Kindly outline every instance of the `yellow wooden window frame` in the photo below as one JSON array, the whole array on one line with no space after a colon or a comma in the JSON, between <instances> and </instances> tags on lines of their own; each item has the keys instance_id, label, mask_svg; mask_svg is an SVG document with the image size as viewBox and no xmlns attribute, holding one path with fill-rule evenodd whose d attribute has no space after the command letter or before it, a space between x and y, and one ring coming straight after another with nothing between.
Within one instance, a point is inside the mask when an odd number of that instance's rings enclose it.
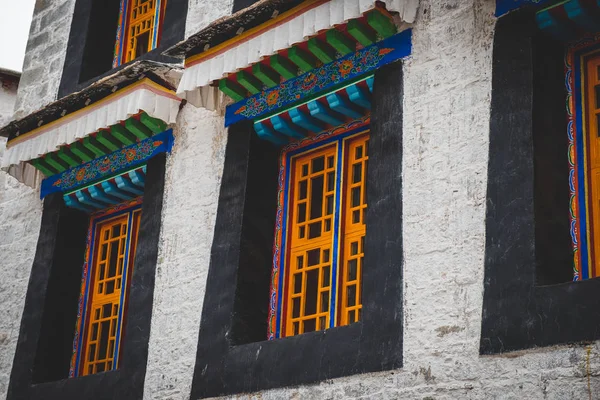
<instances>
[{"instance_id":1,"label":"yellow wooden window frame","mask_svg":"<svg viewBox=\"0 0 600 400\"><path fill-rule=\"evenodd\" d=\"M125 282L129 281L136 248L142 209L138 209L116 215L97 224L95 228L95 239L93 245L93 258L90 271L91 279L88 294L85 327L83 334L81 376L112 370L118 368L118 348L123 335L121 327L125 312L123 307L127 300L127 290L128 286Z\"/></svg>"},{"instance_id":2,"label":"yellow wooden window frame","mask_svg":"<svg viewBox=\"0 0 600 400\"><path fill-rule=\"evenodd\" d=\"M360 320L362 307L362 269L366 228L364 217L367 206L366 197L366 174L368 159L368 132L347 137L322 146L299 153L291 157L291 170L289 184L288 243L286 247L285 262L286 279L283 330L282 336L290 336L349 324ZM333 292L337 298L332 307ZM340 234L334 234L336 224ZM333 268L336 258L339 268Z\"/></svg>"}]
</instances>

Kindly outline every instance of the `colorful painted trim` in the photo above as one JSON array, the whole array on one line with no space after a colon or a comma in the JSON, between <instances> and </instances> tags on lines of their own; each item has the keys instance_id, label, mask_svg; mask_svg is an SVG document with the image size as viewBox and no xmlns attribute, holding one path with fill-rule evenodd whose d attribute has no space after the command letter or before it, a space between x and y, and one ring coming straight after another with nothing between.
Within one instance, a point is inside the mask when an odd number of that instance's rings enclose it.
<instances>
[{"instance_id":1,"label":"colorful painted trim","mask_svg":"<svg viewBox=\"0 0 600 400\"><path fill-rule=\"evenodd\" d=\"M199 54L187 58L185 62L185 68L188 68L217 56L227 51L236 46L280 25L291 20L304 13L322 4L329 2L331 0L308 0L303 2L299 5L284 13L254 28L248 30L232 39L226 41L218 45Z\"/></svg>"},{"instance_id":2,"label":"colorful painted trim","mask_svg":"<svg viewBox=\"0 0 600 400\"><path fill-rule=\"evenodd\" d=\"M568 157L569 163L570 209L571 235L574 254L574 281L585 280L591 276L591 254L589 232L589 208L586 193L586 177L587 173L586 162L587 147L586 132L583 114L584 108L583 59L585 55L600 49L600 33L573 43L568 48L565 59L565 64L567 99L567 114L568 118L567 133L569 144Z\"/></svg>"},{"instance_id":3,"label":"colorful painted trim","mask_svg":"<svg viewBox=\"0 0 600 400\"><path fill-rule=\"evenodd\" d=\"M86 319L85 310L87 309L88 295L88 289L90 285L91 274L89 273L92 261L96 227L98 223L115 216L115 214L125 212L132 212L140 208L142 204L142 196L132 200L103 210L91 215L90 222L90 228L87 235L85 255L82 271L81 289L78 304L78 310L73 343L73 351L70 363L69 378L77 377L80 366L82 349L82 342ZM119 328L123 318L123 301L121 301L121 308L119 311ZM117 337L115 349L115 354L118 354L119 338ZM123 282L123 288L126 284L126 279L130 279L126 275ZM126 244L128 249L130 248L129 239ZM116 361L113 366L113 370L117 368ZM130 230L132 225L130 222L129 228ZM128 234L128 238L132 237ZM124 294L125 290L121 292Z\"/></svg>"},{"instance_id":4,"label":"colorful painted trim","mask_svg":"<svg viewBox=\"0 0 600 400\"><path fill-rule=\"evenodd\" d=\"M7 142L6 147L10 148L15 145L29 139L40 135L51 129L54 129L78 118L80 118L117 100L137 90L146 89L158 95L179 101L182 100L176 96L175 92L160 85L147 78L143 78L137 82L121 89L97 102L91 104L79 110L33 130L22 134Z\"/></svg>"},{"instance_id":5,"label":"colorful painted trim","mask_svg":"<svg viewBox=\"0 0 600 400\"><path fill-rule=\"evenodd\" d=\"M117 30L112 67L115 68L119 66L123 63L124 54L126 46L125 39L127 35L129 10L129 6L130 0L121 0L119 14L119 20ZM152 49L156 49L158 46L160 34L162 28L160 23L164 10L164 5L161 0L157 0L152 37Z\"/></svg>"},{"instance_id":6,"label":"colorful painted trim","mask_svg":"<svg viewBox=\"0 0 600 400\"><path fill-rule=\"evenodd\" d=\"M300 152L331 142L341 140L349 136L366 131L370 123L370 115L363 118L321 133L315 136L291 143L283 148L281 154L278 181L278 197L275 232L275 239L273 249L273 267L271 280L270 303L268 322L268 339L272 340L281 336L282 317L283 291L279 289L284 287L285 271L283 270L286 241L288 206L288 191L290 176L291 157ZM337 294L335 286L332 281L331 304L331 310L336 311ZM332 261L332 277L337 276L337 252L334 250ZM338 205L335 209L339 210L339 205L341 190L336 190ZM339 228L339 224L335 224L334 241L336 241ZM342 157L338 154L338 170L341 170ZM335 318L330 318L331 328L335 323ZM336 185L340 184L341 174L338 174L338 181ZM339 146L339 151L343 151L343 146ZM339 216L335 217L339 222Z\"/></svg>"},{"instance_id":7,"label":"colorful painted trim","mask_svg":"<svg viewBox=\"0 0 600 400\"><path fill-rule=\"evenodd\" d=\"M98 181L113 176L147 162L151 158L160 153L167 153L171 151L174 140L173 134L171 129L144 140L116 151L106 156L95 159L89 162L43 180L41 186L41 190L40 197L43 198L51 193L72 191L79 187L86 186Z\"/></svg>"},{"instance_id":8,"label":"colorful painted trim","mask_svg":"<svg viewBox=\"0 0 600 400\"><path fill-rule=\"evenodd\" d=\"M517 9L524 6L529 5L540 6L550 2L552 0L496 0L496 9L495 16L499 17L509 12Z\"/></svg>"},{"instance_id":9,"label":"colorful painted trim","mask_svg":"<svg viewBox=\"0 0 600 400\"><path fill-rule=\"evenodd\" d=\"M412 34L411 30L407 30L334 61L319 68L286 81L278 86L264 91L227 107L225 119L225 127L243 120L260 118L266 115L291 106L295 103L308 101L325 91L331 91L341 85L348 84L385 65L407 56L411 53L411 42Z\"/></svg>"},{"instance_id":10,"label":"colorful painted trim","mask_svg":"<svg viewBox=\"0 0 600 400\"><path fill-rule=\"evenodd\" d=\"M115 43L115 47L112 67L115 68L121 65L124 46L124 40L125 40L127 24L126 17L128 14L128 8L129 0L121 0L119 14L119 20L117 29L117 33Z\"/></svg>"}]
</instances>

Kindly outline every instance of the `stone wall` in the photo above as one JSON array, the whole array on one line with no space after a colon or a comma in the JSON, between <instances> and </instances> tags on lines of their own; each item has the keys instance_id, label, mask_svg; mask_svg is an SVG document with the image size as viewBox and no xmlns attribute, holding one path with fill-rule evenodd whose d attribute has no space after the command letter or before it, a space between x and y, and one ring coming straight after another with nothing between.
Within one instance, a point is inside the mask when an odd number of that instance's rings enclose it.
<instances>
[{"instance_id":1,"label":"stone wall","mask_svg":"<svg viewBox=\"0 0 600 400\"><path fill-rule=\"evenodd\" d=\"M211 0L189 0L188 13L186 25L185 39L198 32L207 26L212 22L222 17L230 15L232 12L234 0L221 0L217 1Z\"/></svg>"},{"instance_id":2,"label":"stone wall","mask_svg":"<svg viewBox=\"0 0 600 400\"><path fill-rule=\"evenodd\" d=\"M0 171L0 277L0 343L0 399L6 398L11 370L18 337L21 318L30 272L32 265L40 227L42 206L38 192L20 183L4 172ZM3 155L6 139L0 137L0 160Z\"/></svg>"},{"instance_id":3,"label":"stone wall","mask_svg":"<svg viewBox=\"0 0 600 400\"><path fill-rule=\"evenodd\" d=\"M483 290L483 266L485 239L485 200L486 196L492 43L495 23L493 0L422 0L418 21L414 27L413 56L405 62L404 139L404 178L404 209L405 289L404 366L401 370L353 376L302 387L286 388L230 397L247 399L458 399L522 398L527 399L586 399L600 397L600 348L597 344L553 347L494 356L479 356ZM204 192L198 186L168 190L164 215L163 238L173 237L171 243L163 242L161 262L170 272L157 278L150 357L144 398L188 399L199 316L208 266L208 246L203 239L191 240L168 232L182 223L183 217L173 215L173 204L193 202L189 194ZM193 218L187 220L186 229L193 233L211 226L216 208L216 193L199 202L199 215L210 215L209 220ZM220 136L211 119L198 133L206 136L204 142ZM179 176L178 155L173 155L170 177ZM196 180L209 182L211 190L216 181L207 176ZM172 284L170 293L161 287L168 278ZM198 166L204 165L207 155L201 155ZM181 258L193 261L188 265L180 265ZM187 154L202 151L186 148ZM191 281L191 287L181 284L187 280Z\"/></svg>"},{"instance_id":4,"label":"stone wall","mask_svg":"<svg viewBox=\"0 0 600 400\"><path fill-rule=\"evenodd\" d=\"M227 137L222 119L216 113L196 108L188 104L180 113L177 123L175 145L167 163L162 228L155 286L151 333L144 399L186 399L190 395L201 313L208 270Z\"/></svg>"},{"instance_id":5,"label":"stone wall","mask_svg":"<svg viewBox=\"0 0 600 400\"><path fill-rule=\"evenodd\" d=\"M64 63L73 12L76 0L36 0L23 66L23 71L19 89L15 113L15 118L21 118L56 100Z\"/></svg>"},{"instance_id":6,"label":"stone wall","mask_svg":"<svg viewBox=\"0 0 600 400\"><path fill-rule=\"evenodd\" d=\"M12 118L14 112L14 108L16 100L18 84L18 78L10 75L4 75L0 70L0 127L5 126Z\"/></svg>"}]
</instances>

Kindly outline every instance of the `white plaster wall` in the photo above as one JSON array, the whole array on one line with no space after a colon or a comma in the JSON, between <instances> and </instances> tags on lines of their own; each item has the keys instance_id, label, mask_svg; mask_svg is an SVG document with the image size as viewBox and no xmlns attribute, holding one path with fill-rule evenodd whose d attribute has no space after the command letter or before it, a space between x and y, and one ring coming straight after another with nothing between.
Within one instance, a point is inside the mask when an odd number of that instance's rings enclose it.
<instances>
[{"instance_id":1,"label":"white plaster wall","mask_svg":"<svg viewBox=\"0 0 600 400\"><path fill-rule=\"evenodd\" d=\"M168 158L162 219L162 227L156 277L148 363L146 375L144 399L189 399L195 361L200 319L208 270L227 137L222 117L215 113L187 105L178 116L174 149Z\"/></svg>"},{"instance_id":2,"label":"white plaster wall","mask_svg":"<svg viewBox=\"0 0 600 400\"><path fill-rule=\"evenodd\" d=\"M187 16L185 37L186 39L192 35L198 32L207 26L212 22L222 17L231 15L233 7L233 0L190 0L188 6L188 12Z\"/></svg>"},{"instance_id":3,"label":"white plaster wall","mask_svg":"<svg viewBox=\"0 0 600 400\"><path fill-rule=\"evenodd\" d=\"M76 0L36 0L29 36L15 111L15 118L21 118L56 100L64 63L72 18Z\"/></svg>"},{"instance_id":4,"label":"white plaster wall","mask_svg":"<svg viewBox=\"0 0 600 400\"><path fill-rule=\"evenodd\" d=\"M6 398L11 370L18 337L22 312L30 273L40 228L42 204L39 198L39 193L20 183L4 172L0 171L0 323L0 399ZM6 139L0 137L0 160L3 155Z\"/></svg>"},{"instance_id":5,"label":"white plaster wall","mask_svg":"<svg viewBox=\"0 0 600 400\"><path fill-rule=\"evenodd\" d=\"M12 119L17 93L17 88L16 83L12 83L12 79L7 79L0 75L0 128L4 126ZM3 82L5 78L7 82Z\"/></svg>"},{"instance_id":6,"label":"white plaster wall","mask_svg":"<svg viewBox=\"0 0 600 400\"><path fill-rule=\"evenodd\" d=\"M354 376L296 388L286 388L229 397L243 399L525 399L600 399L600 346L596 343L586 346L563 346L511 353L501 356L479 356L479 344L482 313L485 233L485 204L487 176L492 43L495 22L493 0L423 0L414 32L413 55L404 65L404 164L401 172L404 178L404 209L403 232L405 256L404 274L405 288L404 367L400 370ZM151 350L145 399L188 399L198 323L207 272L209 243L176 237L177 246L163 244L160 274L165 274L164 267L187 270L181 278L173 271L172 283L192 279L189 288L156 289ZM201 186L191 187L169 189L163 238L171 236L169 226L190 230L192 238L199 228L212 225L216 204L212 195L200 212L210 214L210 222L171 215L172 204L190 202L190 193L202 193ZM209 140L220 134L220 125L214 128L212 119L197 131ZM177 260L191 254L195 262L184 267ZM203 166L208 155L200 154L195 165ZM185 300L193 290L195 300ZM188 153L202 152L185 148ZM218 183L206 176L211 185ZM175 160L170 173L177 169Z\"/></svg>"}]
</instances>

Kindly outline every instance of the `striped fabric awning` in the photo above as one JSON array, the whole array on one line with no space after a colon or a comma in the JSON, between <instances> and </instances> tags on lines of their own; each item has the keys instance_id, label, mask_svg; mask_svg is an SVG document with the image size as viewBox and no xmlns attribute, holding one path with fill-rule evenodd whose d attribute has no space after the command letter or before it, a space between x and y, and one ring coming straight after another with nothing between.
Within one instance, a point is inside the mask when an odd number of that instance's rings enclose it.
<instances>
[{"instance_id":1,"label":"striped fabric awning","mask_svg":"<svg viewBox=\"0 0 600 400\"><path fill-rule=\"evenodd\" d=\"M223 99L222 94L217 87L211 86L212 82L245 68L294 45L302 42L324 30L329 29L353 19L361 17L366 12L375 8L376 3L384 3L388 11L398 13L401 22L410 23L415 21L419 0L387 0L379 2L374 0L309 0L269 21L213 48L187 59L185 70L177 91L178 95L196 106L213 110L220 109Z\"/></svg>"},{"instance_id":2,"label":"striped fabric awning","mask_svg":"<svg viewBox=\"0 0 600 400\"><path fill-rule=\"evenodd\" d=\"M175 123L181 101L174 92L146 78L137 82L121 89L99 101L88 105L78 111L66 115L53 122L41 126L28 132L22 132L7 143L7 148L2 158L0 167L20 181L31 187L37 187L43 177L41 171L29 162L70 145L95 133L102 130L107 130L116 125L141 112L149 117L158 119L168 124Z\"/></svg>"}]
</instances>

